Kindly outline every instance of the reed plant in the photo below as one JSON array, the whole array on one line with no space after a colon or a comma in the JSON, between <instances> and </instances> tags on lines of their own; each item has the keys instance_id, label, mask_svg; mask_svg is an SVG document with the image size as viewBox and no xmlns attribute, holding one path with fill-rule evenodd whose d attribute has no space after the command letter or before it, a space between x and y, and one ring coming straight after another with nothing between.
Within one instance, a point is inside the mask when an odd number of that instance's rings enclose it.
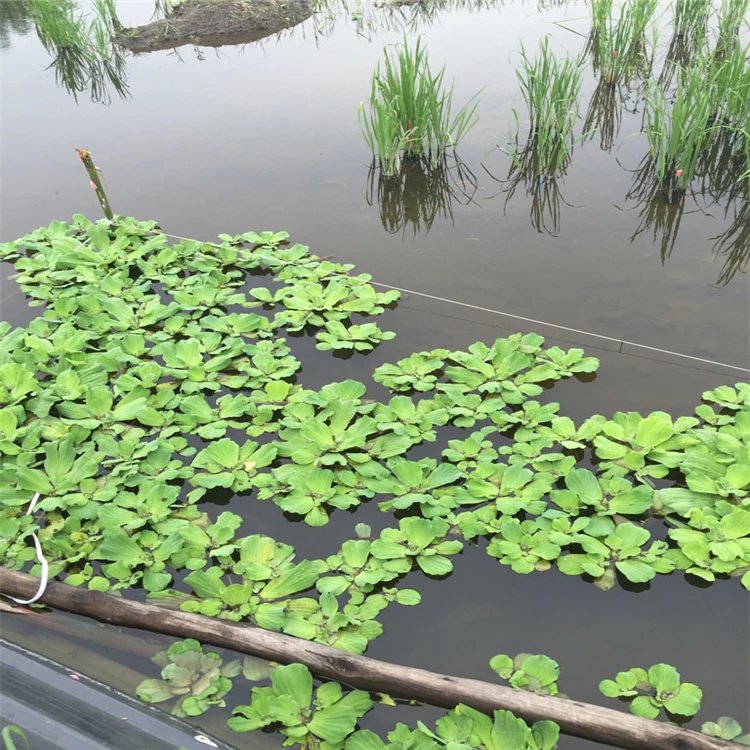
<instances>
[{"instance_id":1,"label":"reed plant","mask_svg":"<svg viewBox=\"0 0 750 750\"><path fill-rule=\"evenodd\" d=\"M705 37L707 32L707 22L714 5L713 0L674 0L673 7L673 36L685 39L701 39Z\"/></svg>"},{"instance_id":2,"label":"reed plant","mask_svg":"<svg viewBox=\"0 0 750 750\"><path fill-rule=\"evenodd\" d=\"M655 82L650 83L646 99L646 121L645 132L649 145L655 177L668 193L683 191L694 178L703 150L709 147L713 134L713 127L710 123L713 112L712 96L706 95L704 73L700 67L696 66L679 72L677 89L671 103L661 86Z\"/></svg>"},{"instance_id":3,"label":"reed plant","mask_svg":"<svg viewBox=\"0 0 750 750\"><path fill-rule=\"evenodd\" d=\"M743 24L750 25L750 0L722 0L718 13L716 39L715 54L718 58L722 58L738 46L741 46L740 34Z\"/></svg>"},{"instance_id":4,"label":"reed plant","mask_svg":"<svg viewBox=\"0 0 750 750\"><path fill-rule=\"evenodd\" d=\"M708 20L713 10L713 0L673 0L672 36L664 60L663 68L659 79L662 86L667 87L671 86L676 69L687 66L706 52L708 37Z\"/></svg>"},{"instance_id":5,"label":"reed plant","mask_svg":"<svg viewBox=\"0 0 750 750\"><path fill-rule=\"evenodd\" d=\"M653 55L648 43L648 31L658 6L658 0L628 0L621 7L617 18L614 14L611 0L592 0L591 5L592 26L586 50L591 55L595 71L605 83L613 84L620 79L630 79L635 72L645 78L649 73Z\"/></svg>"},{"instance_id":6,"label":"reed plant","mask_svg":"<svg viewBox=\"0 0 750 750\"><path fill-rule=\"evenodd\" d=\"M445 84L445 67L435 74L431 71L426 51L419 37L413 47L405 38L394 52L385 51L384 59L373 74L369 101L359 106L359 118L365 140L379 161L381 170L387 175L393 175L398 171L402 158L408 157L424 159L433 166L437 165L447 150L456 146L477 121L478 94L454 113L453 106L453 86Z\"/></svg>"},{"instance_id":7,"label":"reed plant","mask_svg":"<svg viewBox=\"0 0 750 750\"><path fill-rule=\"evenodd\" d=\"M549 47L549 40L546 36L541 42L538 55L531 59L522 46L520 67L516 72L526 107L529 129L525 144L521 147L517 130L514 146L508 151L518 168L539 175L553 176L563 174L570 160L574 143L574 127L579 117L578 102L582 73L580 65L574 59L556 57ZM520 121L519 113L514 110L517 126Z\"/></svg>"},{"instance_id":8,"label":"reed plant","mask_svg":"<svg viewBox=\"0 0 750 750\"><path fill-rule=\"evenodd\" d=\"M750 69L747 50L738 49L722 59L708 53L694 64L678 71L676 89L671 97L654 81L649 88L646 100L646 121L645 130L656 179L670 196L687 189L696 177L701 179L700 192L717 200L731 198L744 189L750 164L750 145L748 141L750 114Z\"/></svg>"}]
</instances>

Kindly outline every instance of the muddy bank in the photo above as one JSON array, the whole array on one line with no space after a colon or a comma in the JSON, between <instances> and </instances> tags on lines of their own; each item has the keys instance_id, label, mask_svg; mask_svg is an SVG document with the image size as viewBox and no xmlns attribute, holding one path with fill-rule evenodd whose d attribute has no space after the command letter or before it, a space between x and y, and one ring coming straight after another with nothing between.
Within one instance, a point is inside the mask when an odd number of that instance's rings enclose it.
<instances>
[{"instance_id":1,"label":"muddy bank","mask_svg":"<svg viewBox=\"0 0 750 750\"><path fill-rule=\"evenodd\" d=\"M167 18L141 26L123 29L116 39L119 45L133 52L140 53L172 48L184 45L216 46L254 42L296 25L307 19L312 13L308 0L185 0L172 11Z\"/></svg>"}]
</instances>

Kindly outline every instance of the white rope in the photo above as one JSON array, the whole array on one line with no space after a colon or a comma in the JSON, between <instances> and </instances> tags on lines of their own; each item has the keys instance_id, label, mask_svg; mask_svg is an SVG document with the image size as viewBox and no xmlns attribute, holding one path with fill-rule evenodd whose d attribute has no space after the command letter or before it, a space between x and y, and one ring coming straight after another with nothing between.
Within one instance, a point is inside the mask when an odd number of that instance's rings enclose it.
<instances>
[{"instance_id":1,"label":"white rope","mask_svg":"<svg viewBox=\"0 0 750 750\"><path fill-rule=\"evenodd\" d=\"M750 369L674 351L608 336L592 332L547 322L454 300L416 291L375 282L369 282L374 286L378 286L434 300L523 321L537 325L541 325L568 332L580 334L620 344L620 346L626 345L703 363L709 364L749 373Z\"/></svg>"},{"instance_id":2,"label":"white rope","mask_svg":"<svg viewBox=\"0 0 750 750\"><path fill-rule=\"evenodd\" d=\"M642 349L709 365L717 366L745 373L750 373L750 368L743 367L662 348L638 343L593 332L552 323L443 297L387 284L370 281L372 285L445 303L526 322L536 325L541 325L555 329L587 336L601 340L612 342L620 346L618 353L628 354L622 351L622 346L630 346ZM220 247L217 243L209 242L163 232L165 236L180 240L195 242L199 244Z\"/></svg>"},{"instance_id":3,"label":"white rope","mask_svg":"<svg viewBox=\"0 0 750 750\"><path fill-rule=\"evenodd\" d=\"M46 589L48 581L48 562L43 554L39 540L35 532L29 532L34 542L37 559L41 565L41 575L38 589L35 595L29 599L24 600L9 596L8 598L19 604L32 604L42 597ZM32 513L40 496L38 491L33 497L27 510L27 515Z\"/></svg>"}]
</instances>

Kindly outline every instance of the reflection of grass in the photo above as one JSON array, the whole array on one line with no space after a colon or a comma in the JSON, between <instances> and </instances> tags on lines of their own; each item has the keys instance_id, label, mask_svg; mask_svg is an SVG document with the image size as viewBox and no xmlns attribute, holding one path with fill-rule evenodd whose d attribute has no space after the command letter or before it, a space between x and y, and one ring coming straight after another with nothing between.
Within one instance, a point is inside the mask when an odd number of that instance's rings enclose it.
<instances>
[{"instance_id":1,"label":"reflection of grass","mask_svg":"<svg viewBox=\"0 0 750 750\"><path fill-rule=\"evenodd\" d=\"M666 195L660 184L653 179L654 167L648 154L636 170L634 180L626 199L639 205L639 224L630 238L631 243L644 232L650 232L655 243L659 242L661 259L663 263L671 256L675 247L686 205L687 195L686 191L679 191L670 196ZM725 230L712 238L714 257L725 257L717 282L720 286L728 284L737 273L746 271L750 259L750 182L738 179L736 170L726 186L728 191L721 195L721 202L727 207L724 212L724 220L730 222ZM693 198L706 195L703 191L693 194ZM695 210L706 211L695 204Z\"/></svg>"},{"instance_id":2,"label":"reflection of grass","mask_svg":"<svg viewBox=\"0 0 750 750\"><path fill-rule=\"evenodd\" d=\"M93 100L106 102L110 85L121 96L127 95L127 86L125 82L124 59L121 52L113 43L113 36L120 28L114 0L93 0L94 15L90 18L77 14L73 0L60 0L54 3L47 0L28 0L29 14L35 25L39 38L43 45L54 57L52 64L58 82L75 97L88 89Z\"/></svg>"},{"instance_id":3,"label":"reflection of grass","mask_svg":"<svg viewBox=\"0 0 750 750\"><path fill-rule=\"evenodd\" d=\"M631 243L641 234L650 231L654 242L659 242L662 264L671 256L678 235L685 202L685 195L683 191L670 200L666 196L658 183L653 180L653 164L650 156L646 156L636 170L633 183L625 199L639 205L639 224L629 239Z\"/></svg>"},{"instance_id":4,"label":"reflection of grass","mask_svg":"<svg viewBox=\"0 0 750 750\"><path fill-rule=\"evenodd\" d=\"M402 153L410 157L421 157L436 167L448 148L455 147L476 121L476 101L460 108L454 115L452 109L453 87L444 85L444 67L437 75L431 72L426 52L419 38L413 47L405 39L393 55L386 51L382 66L378 65L373 76L371 93L368 105L360 107L360 121L366 141L380 163L381 171L390 176L398 171Z\"/></svg>"},{"instance_id":5,"label":"reflection of grass","mask_svg":"<svg viewBox=\"0 0 750 750\"><path fill-rule=\"evenodd\" d=\"M583 126L583 132L588 136L593 136L597 131L600 135L600 145L602 150L610 151L619 132L622 119L622 94L619 84L611 84L601 79L596 86L588 107Z\"/></svg>"},{"instance_id":6,"label":"reflection of grass","mask_svg":"<svg viewBox=\"0 0 750 750\"><path fill-rule=\"evenodd\" d=\"M731 224L724 232L710 239L714 240L713 252L716 257L724 255L724 263L717 283L721 285L727 285L738 272L746 272L750 258L750 194L746 194L734 207Z\"/></svg>"},{"instance_id":7,"label":"reflection of grass","mask_svg":"<svg viewBox=\"0 0 750 750\"><path fill-rule=\"evenodd\" d=\"M367 205L378 205L382 225L390 233L395 233L410 226L415 236L419 231L429 232L436 218L453 219L453 203L465 205L471 202L477 189L477 180L472 171L456 157L443 156L436 166L421 157L407 157L402 160L396 173L392 175L386 175L375 160L370 167L366 195Z\"/></svg>"},{"instance_id":8,"label":"reflection of grass","mask_svg":"<svg viewBox=\"0 0 750 750\"><path fill-rule=\"evenodd\" d=\"M577 100L581 82L581 69L576 63L568 58L559 59L550 51L548 37L541 41L538 57L531 60L523 49L520 69L516 72L526 106L529 128L526 145L520 146L517 132L514 145L508 150L516 169L531 175L553 176L561 174L568 165L573 147L573 130L578 117L578 107Z\"/></svg>"},{"instance_id":9,"label":"reflection of grass","mask_svg":"<svg viewBox=\"0 0 750 750\"><path fill-rule=\"evenodd\" d=\"M659 78L660 84L665 88L671 85L676 69L687 66L705 53L708 38L707 31L707 22L713 6L712 0L675 0L673 7L672 36L664 60L664 65Z\"/></svg>"},{"instance_id":10,"label":"reflection of grass","mask_svg":"<svg viewBox=\"0 0 750 750\"><path fill-rule=\"evenodd\" d=\"M357 33L368 38L375 33L386 31L413 32L435 22L443 12L459 10L473 12L502 7L506 0L418 0L406 2L391 2L387 0L312 0L316 34L324 35L331 32L336 24L337 16L345 16L355 23Z\"/></svg>"},{"instance_id":11,"label":"reflection of grass","mask_svg":"<svg viewBox=\"0 0 750 750\"><path fill-rule=\"evenodd\" d=\"M9 46L11 32L20 35L30 32L31 26L27 4L24 0L0 0L0 48L5 48Z\"/></svg>"},{"instance_id":12,"label":"reflection of grass","mask_svg":"<svg viewBox=\"0 0 750 750\"><path fill-rule=\"evenodd\" d=\"M563 198L555 176L538 174L533 163L536 158L533 148L526 148L512 161L506 179L497 178L486 166L483 166L488 175L502 186L501 191L505 196L505 209L520 188L529 200L529 213L531 226L538 232L555 236L560 233L562 204L569 205Z\"/></svg>"}]
</instances>

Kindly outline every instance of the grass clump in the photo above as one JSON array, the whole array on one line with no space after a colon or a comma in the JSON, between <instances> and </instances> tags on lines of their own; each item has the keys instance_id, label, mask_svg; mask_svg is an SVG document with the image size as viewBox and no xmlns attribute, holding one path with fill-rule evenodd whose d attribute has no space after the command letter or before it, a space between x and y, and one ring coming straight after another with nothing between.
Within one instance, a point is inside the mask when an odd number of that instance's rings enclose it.
<instances>
[{"instance_id":1,"label":"grass clump","mask_svg":"<svg viewBox=\"0 0 750 750\"><path fill-rule=\"evenodd\" d=\"M694 64L678 71L676 89L672 97L653 81L646 96L646 122L645 131L656 178L668 192L672 190L684 191L696 176L704 177L703 192L734 192L733 186L747 177L741 174L748 163L749 148L747 123L750 116L750 67L748 63L748 50L737 47L723 58L707 54Z\"/></svg>"},{"instance_id":2,"label":"grass clump","mask_svg":"<svg viewBox=\"0 0 750 750\"><path fill-rule=\"evenodd\" d=\"M721 57L735 49L740 45L740 32L743 25L750 23L750 0L723 0L718 12L717 28L716 53L717 57Z\"/></svg>"},{"instance_id":3,"label":"grass clump","mask_svg":"<svg viewBox=\"0 0 750 750\"><path fill-rule=\"evenodd\" d=\"M650 70L652 56L649 50L647 33L658 5L658 0L628 0L623 4L617 17L613 15L612 0L591 0L592 25L587 50L591 55L595 71L605 83L613 84L618 80L630 78L633 73L638 73L645 78Z\"/></svg>"},{"instance_id":4,"label":"grass clump","mask_svg":"<svg viewBox=\"0 0 750 750\"><path fill-rule=\"evenodd\" d=\"M387 175L396 175L403 157L418 157L435 166L450 147L454 148L477 121L477 94L454 114L452 105L453 87L444 83L444 68L437 74L432 73L425 50L419 38L413 47L405 37L393 54L386 50L383 63L378 65L373 75L369 102L360 106L359 117L363 133L367 143L379 161L381 170Z\"/></svg>"},{"instance_id":5,"label":"grass clump","mask_svg":"<svg viewBox=\"0 0 750 750\"><path fill-rule=\"evenodd\" d=\"M520 83L529 121L529 131L525 146L519 147L518 135L510 153L517 168L526 173L553 176L563 173L569 162L574 142L573 131L578 118L578 98L581 82L581 67L569 58L557 58L549 47L549 40L545 37L540 44L539 54L531 60L522 46L520 69L516 73ZM514 110L518 122L518 113Z\"/></svg>"},{"instance_id":6,"label":"grass clump","mask_svg":"<svg viewBox=\"0 0 750 750\"><path fill-rule=\"evenodd\" d=\"M705 52L708 39L708 20L713 10L713 0L673 0L672 36L665 57L664 68L660 77L660 82L665 86L670 86L676 68L687 66L697 57Z\"/></svg>"}]
</instances>

